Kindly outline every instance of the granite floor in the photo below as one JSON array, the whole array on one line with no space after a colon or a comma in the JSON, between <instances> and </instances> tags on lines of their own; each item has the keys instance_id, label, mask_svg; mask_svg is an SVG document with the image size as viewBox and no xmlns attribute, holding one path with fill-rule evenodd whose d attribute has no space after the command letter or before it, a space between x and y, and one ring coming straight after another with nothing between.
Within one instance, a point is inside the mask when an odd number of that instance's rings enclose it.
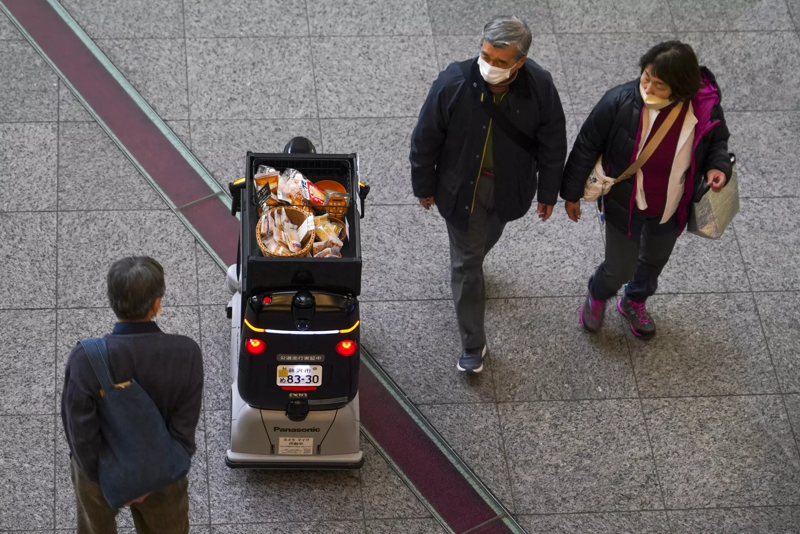
<instances>
[{"instance_id":1,"label":"granite floor","mask_svg":"<svg viewBox=\"0 0 800 534\"><path fill-rule=\"evenodd\" d=\"M374 187L363 228L364 269L363 300L364 343L416 404L531 533L752 534L800 533L800 213L798 209L800 112L800 0L228 0L62 0L63 5L222 184L241 176L245 151L278 151L292 135L310 136L321 152L359 152L364 180ZM161 327L194 337L203 347L208 380L191 483L191 533L434 533L442 530L373 448L365 444L367 463L359 473L244 473L229 471L221 461L227 438L228 349L221 272L15 28L0 14L0 344L0 532L72 532L76 521L58 407L65 359L77 339L107 331L114 320L104 301L104 276L109 263L123 254L149 254L165 265L168 287ZM721 241L682 236L650 307L661 332L650 344L634 340L615 313L599 336L584 335L576 318L587 278L602 256L602 226L589 207L579 225L571 225L560 207L546 224L531 216L512 224L488 260L490 357L484 373L472 379L455 373L458 339L449 293L446 231L441 217L416 205L409 185L408 141L420 105L436 73L451 61L476 55L483 23L499 13L517 13L529 22L535 35L530 56L552 72L567 113L570 140L604 90L637 76L636 61L649 45L675 36L690 42L719 80L739 167L742 212ZM130 515L121 513L120 526L131 529Z\"/></svg>"}]
</instances>

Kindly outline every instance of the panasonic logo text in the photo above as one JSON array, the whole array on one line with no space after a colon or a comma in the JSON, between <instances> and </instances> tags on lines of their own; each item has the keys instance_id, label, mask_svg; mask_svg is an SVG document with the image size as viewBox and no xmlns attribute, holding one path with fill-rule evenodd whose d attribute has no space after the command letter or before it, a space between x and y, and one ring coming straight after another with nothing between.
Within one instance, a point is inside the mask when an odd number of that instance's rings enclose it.
<instances>
[{"instance_id":1,"label":"panasonic logo text","mask_svg":"<svg viewBox=\"0 0 800 534\"><path fill-rule=\"evenodd\" d=\"M287 433L294 432L305 433L318 432L322 431L317 427L305 428L283 428L275 426L273 430L275 432Z\"/></svg>"}]
</instances>

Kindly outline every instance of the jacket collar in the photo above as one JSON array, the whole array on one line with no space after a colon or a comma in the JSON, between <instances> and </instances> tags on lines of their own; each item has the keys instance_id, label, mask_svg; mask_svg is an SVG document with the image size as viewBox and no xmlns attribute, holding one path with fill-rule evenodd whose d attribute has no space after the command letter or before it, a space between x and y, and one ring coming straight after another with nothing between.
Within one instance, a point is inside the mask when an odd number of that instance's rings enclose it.
<instances>
[{"instance_id":1,"label":"jacket collar","mask_svg":"<svg viewBox=\"0 0 800 534\"><path fill-rule=\"evenodd\" d=\"M136 334L157 333L162 332L155 322L151 321L147 321L145 322L117 322L112 330L112 334L117 335L129 335Z\"/></svg>"}]
</instances>

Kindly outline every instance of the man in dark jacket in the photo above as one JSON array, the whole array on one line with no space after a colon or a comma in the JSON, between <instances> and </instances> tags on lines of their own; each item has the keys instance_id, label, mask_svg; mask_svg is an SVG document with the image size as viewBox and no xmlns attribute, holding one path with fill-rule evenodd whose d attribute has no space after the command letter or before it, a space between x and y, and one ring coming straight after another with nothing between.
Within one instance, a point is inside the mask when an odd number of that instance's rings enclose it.
<instances>
[{"instance_id":1,"label":"man in dark jacket","mask_svg":"<svg viewBox=\"0 0 800 534\"><path fill-rule=\"evenodd\" d=\"M113 379L117 385L134 380L146 391L160 411L173 438L192 455L196 451L195 431L200 415L203 387L203 364L201 351L197 343L188 337L163 333L152 320L161 310L161 299L165 292L164 272L160 264L149 257L130 257L118 261L111 266L107 278L108 299L118 320L111 334L105 336ZM79 343L72 351L67 362L61 406L62 422L71 454L71 472L77 503L78 534L100 534L115 533L117 509L112 508L104 498L99 484L98 465L100 454L104 446L97 410L102 395L100 384L82 347ZM137 533L189 534L188 480L184 479L129 503Z\"/></svg>"},{"instance_id":2,"label":"man in dark jacket","mask_svg":"<svg viewBox=\"0 0 800 534\"><path fill-rule=\"evenodd\" d=\"M550 74L527 57L532 38L528 25L516 17L502 16L485 25L480 57L451 65L435 81L422 108L411 141L412 184L414 193L425 210L435 204L446 221L450 240L451 282L463 349L457 368L467 372L481 372L486 351L486 338L484 329L485 295L483 260L499 239L506 223L525 216L538 192L538 214L543 221L548 219L557 200L566 153L565 119L559 96Z\"/></svg>"}]
</instances>

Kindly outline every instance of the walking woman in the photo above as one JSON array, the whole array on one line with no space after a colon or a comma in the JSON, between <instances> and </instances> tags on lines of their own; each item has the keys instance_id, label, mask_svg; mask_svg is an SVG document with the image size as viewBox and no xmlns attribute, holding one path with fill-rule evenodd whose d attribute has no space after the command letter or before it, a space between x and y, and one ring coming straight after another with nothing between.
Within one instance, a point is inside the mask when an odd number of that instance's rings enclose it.
<instances>
[{"instance_id":1,"label":"walking woman","mask_svg":"<svg viewBox=\"0 0 800 534\"><path fill-rule=\"evenodd\" d=\"M575 223L580 217L580 204L586 180L596 165L606 176L616 178L645 161L631 177L615 184L597 203L604 214L606 239L604 260L589 281L588 293L580 314L581 323L588 332L597 332L603 324L606 303L626 284L618 309L628 320L634 335L646 339L655 335L656 327L645 306L646 299L656 292L658 277L669 259L677 239L687 224L689 204L696 190L704 182L718 193L730 178L732 169L727 146L729 133L720 103L721 92L712 73L705 67L701 68L692 47L677 40L654 45L640 60L641 78L611 89L605 94L582 126L565 168L561 194L566 201L567 214Z\"/></svg>"}]
</instances>

